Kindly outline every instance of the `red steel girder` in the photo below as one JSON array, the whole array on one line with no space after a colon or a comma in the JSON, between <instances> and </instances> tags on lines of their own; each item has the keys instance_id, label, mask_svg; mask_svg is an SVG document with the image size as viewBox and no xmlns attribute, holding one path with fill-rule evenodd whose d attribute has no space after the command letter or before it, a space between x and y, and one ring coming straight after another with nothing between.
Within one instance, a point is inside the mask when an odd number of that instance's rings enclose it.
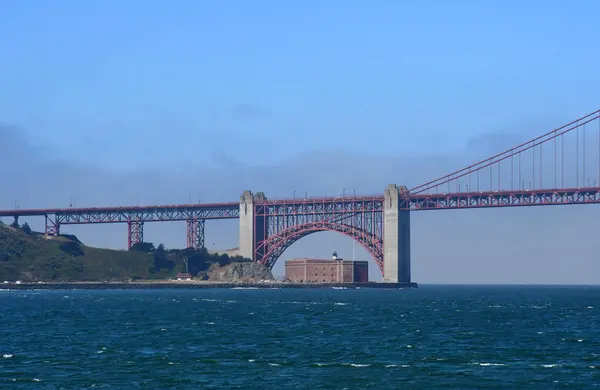
<instances>
[{"instance_id":1,"label":"red steel girder","mask_svg":"<svg viewBox=\"0 0 600 390\"><path fill-rule=\"evenodd\" d=\"M406 198L406 208L416 211L423 210L457 209L474 208L509 207L528 206L593 204L600 203L600 187L591 187L589 188L537 190L533 191L501 191L491 192L434 194L411 195Z\"/></svg>"},{"instance_id":2,"label":"red steel girder","mask_svg":"<svg viewBox=\"0 0 600 390\"><path fill-rule=\"evenodd\" d=\"M231 219L239 217L239 203L235 202L225 203L181 205L141 206L121 207L66 208L46 209L32 209L0 210L0 216L35 216L56 215L58 223L63 224L127 222L131 220L142 220L146 222L171 221L184 221L190 219Z\"/></svg>"},{"instance_id":3,"label":"red steel girder","mask_svg":"<svg viewBox=\"0 0 600 390\"><path fill-rule=\"evenodd\" d=\"M136 243L144 242L143 235L143 227L144 221L128 221L128 249L131 249L133 245L138 244Z\"/></svg>"},{"instance_id":4,"label":"red steel girder","mask_svg":"<svg viewBox=\"0 0 600 390\"><path fill-rule=\"evenodd\" d=\"M60 233L60 224L56 222L56 220L55 215L45 215L45 235L48 236L58 236Z\"/></svg>"},{"instance_id":5,"label":"red steel girder","mask_svg":"<svg viewBox=\"0 0 600 390\"><path fill-rule=\"evenodd\" d=\"M322 198L295 200L268 200L264 202L256 204L255 215L260 216L304 216L329 214L333 215L346 214L353 214L359 212L367 212L383 210L383 196L369 196L367 197L352 197Z\"/></svg>"},{"instance_id":6,"label":"red steel girder","mask_svg":"<svg viewBox=\"0 0 600 390\"><path fill-rule=\"evenodd\" d=\"M81 212L57 213L57 220L62 224L104 223L126 222L129 220L140 220L146 222L169 221L186 221L192 219L202 220L211 219L231 219L239 217L239 203L234 206L218 207L188 206L165 208L143 208L139 210L115 211L91 210Z\"/></svg>"},{"instance_id":7,"label":"red steel girder","mask_svg":"<svg viewBox=\"0 0 600 390\"><path fill-rule=\"evenodd\" d=\"M429 210L502 207L536 206L588 204L600 203L600 187L582 187L580 188L565 188L533 190L468 192L459 192L436 194L409 194L401 196L401 209L407 209L412 211ZM304 202L277 204L266 203L256 208L256 215L285 217L286 226L305 223L312 221L312 216L317 215L331 218L347 214L378 212L383 211L383 197L370 197L371 203L363 202L355 202L349 198L341 202L337 200L335 204L330 203Z\"/></svg>"},{"instance_id":8,"label":"red steel girder","mask_svg":"<svg viewBox=\"0 0 600 390\"><path fill-rule=\"evenodd\" d=\"M187 248L192 248L197 249L205 247L205 220L201 219L190 219L186 221L187 225Z\"/></svg>"}]
</instances>

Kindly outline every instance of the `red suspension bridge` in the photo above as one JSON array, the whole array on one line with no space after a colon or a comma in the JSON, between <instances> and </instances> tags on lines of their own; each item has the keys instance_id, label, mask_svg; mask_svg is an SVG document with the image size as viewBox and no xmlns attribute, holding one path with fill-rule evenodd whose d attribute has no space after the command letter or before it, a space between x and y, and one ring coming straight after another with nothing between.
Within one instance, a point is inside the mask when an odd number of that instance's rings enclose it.
<instances>
[{"instance_id":1,"label":"red suspension bridge","mask_svg":"<svg viewBox=\"0 0 600 390\"><path fill-rule=\"evenodd\" d=\"M272 267L285 250L296 241L312 233L327 230L340 232L357 240L372 256L388 281L410 282L410 212L426 210L580 204L600 203L600 109L526 142L452 173L409 189L402 186L389 185L383 196L351 196L272 200L266 198L263 193L252 194L249 190L242 195L240 202L118 207L0 210L0 217L44 216L46 223L46 236L60 235L61 226L73 224L128 223L128 247L143 240L143 223L166 221L185 221L187 225L187 247L203 247L205 220L240 218L240 254Z\"/></svg>"}]
</instances>

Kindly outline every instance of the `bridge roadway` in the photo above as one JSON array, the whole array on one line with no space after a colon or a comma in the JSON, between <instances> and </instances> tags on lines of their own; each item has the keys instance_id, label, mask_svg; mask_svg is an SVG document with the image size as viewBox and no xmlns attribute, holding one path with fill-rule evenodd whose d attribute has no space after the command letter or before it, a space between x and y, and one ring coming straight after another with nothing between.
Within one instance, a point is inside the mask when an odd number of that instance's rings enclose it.
<instances>
[{"instance_id":1,"label":"bridge roadway","mask_svg":"<svg viewBox=\"0 0 600 390\"><path fill-rule=\"evenodd\" d=\"M132 221L149 222L172 221L186 221L192 219L212 220L217 219L235 219L240 217L240 202L224 202L221 203L105 207L21 209L0 210L0 217L47 216L55 216L57 224L127 223ZM400 209L412 211L453 209L507 207L546 205L600 203L600 187L581 187L583 188L532 190L472 192L402 195ZM302 215L320 213L331 213L338 214L362 212L366 203L373 203L372 211L382 211L384 196L347 196L297 199L266 200L262 202L255 202L255 205L267 206L268 214L275 215L289 214Z\"/></svg>"},{"instance_id":2,"label":"bridge roadway","mask_svg":"<svg viewBox=\"0 0 600 390\"><path fill-rule=\"evenodd\" d=\"M19 209L15 210L0 210L0 217L43 216L57 216L57 222L61 224L111 223L135 221L153 222L164 221L185 221L193 218L200 219L231 219L239 217L239 202L227 202L225 203L165 205L145 206L94 207L78 208Z\"/></svg>"}]
</instances>

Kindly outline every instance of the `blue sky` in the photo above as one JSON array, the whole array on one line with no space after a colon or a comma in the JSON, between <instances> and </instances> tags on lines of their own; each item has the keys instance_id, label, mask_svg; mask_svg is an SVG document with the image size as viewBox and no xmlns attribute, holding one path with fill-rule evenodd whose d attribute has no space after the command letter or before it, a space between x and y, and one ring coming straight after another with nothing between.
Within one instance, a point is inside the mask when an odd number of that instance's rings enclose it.
<instances>
[{"instance_id":1,"label":"blue sky","mask_svg":"<svg viewBox=\"0 0 600 390\"><path fill-rule=\"evenodd\" d=\"M600 61L597 1L315 1L169 1L78 1L22 0L1 3L0 15L0 208L53 207L173 203L200 201L236 201L243 190L264 191L271 198L307 193L311 196L341 194L342 190L381 194L388 183L417 185L600 108ZM600 283L595 241L600 224L592 206L562 207L415 213L412 219L413 276L418 283ZM295 243L283 256L329 256L333 249L346 258L351 257L352 241L335 233L319 233ZM124 225L65 227L89 245L122 248L127 244ZM144 232L148 240L177 248L185 244L185 224L149 224ZM236 221L207 223L207 243L213 249L237 246ZM35 229L43 229L43 220L29 221ZM367 255L358 248L358 259Z\"/></svg>"},{"instance_id":2,"label":"blue sky","mask_svg":"<svg viewBox=\"0 0 600 390\"><path fill-rule=\"evenodd\" d=\"M0 119L21 127L40 144L53 147L62 158L87 160L115 167L143 167L230 158L249 163L272 164L310 150L337 150L374 155L459 153L470 139L489 132L538 132L520 127L538 122L560 123L597 108L597 91L600 87L597 18L600 8L598 2L532 1L433 1L421 2L389 1L175 1L167 4L160 1L24 1L3 3L0 27Z\"/></svg>"}]
</instances>

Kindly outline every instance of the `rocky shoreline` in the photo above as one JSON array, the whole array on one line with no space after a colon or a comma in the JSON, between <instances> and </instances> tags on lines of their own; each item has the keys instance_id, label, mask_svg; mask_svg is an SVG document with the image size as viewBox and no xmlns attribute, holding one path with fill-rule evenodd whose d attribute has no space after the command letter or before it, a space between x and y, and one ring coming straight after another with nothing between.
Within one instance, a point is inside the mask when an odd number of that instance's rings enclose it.
<instances>
[{"instance_id":1,"label":"rocky shoreline","mask_svg":"<svg viewBox=\"0 0 600 390\"><path fill-rule=\"evenodd\" d=\"M0 289L15 290L71 290L75 289L80 290L107 290L130 289L192 289L225 288L267 289L296 288L374 288L395 289L418 288L418 283L387 283L379 282L357 283L299 283L277 282L247 282L243 283L225 282L197 281L155 281L133 282L72 282L56 283L52 282L36 283L22 283L18 284L14 283L0 285Z\"/></svg>"}]
</instances>

